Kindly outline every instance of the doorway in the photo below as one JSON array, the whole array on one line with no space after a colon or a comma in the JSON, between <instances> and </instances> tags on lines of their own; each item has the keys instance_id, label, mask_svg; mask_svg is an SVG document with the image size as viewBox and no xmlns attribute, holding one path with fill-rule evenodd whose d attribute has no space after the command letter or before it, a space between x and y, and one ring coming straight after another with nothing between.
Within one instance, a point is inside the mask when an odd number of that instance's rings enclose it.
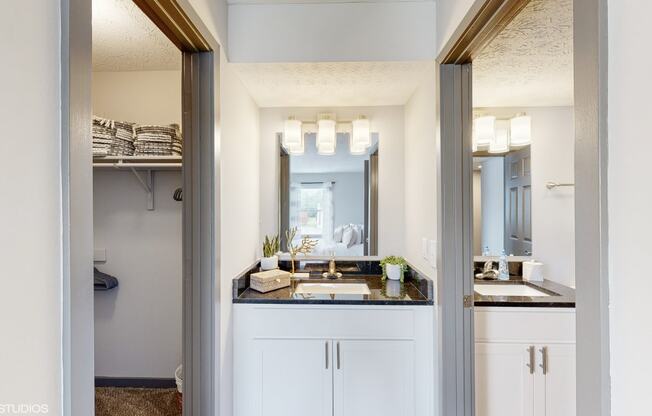
<instances>
[{"instance_id":1,"label":"doorway","mask_svg":"<svg viewBox=\"0 0 652 416\"><path fill-rule=\"evenodd\" d=\"M472 65L478 54L530 1L477 1L478 7L473 7L439 57L440 125L440 141L438 145L440 226L438 262L438 282L442 346L440 354L442 393L442 415L475 415L476 411L474 332L473 271L471 266L473 258L472 155L472 122L473 118L472 81ZM599 124L607 117L604 102L604 83L606 39L599 35L604 28L606 8L599 2L573 0L574 51L582 51L574 56L574 116L576 121L574 182L575 186L575 260L577 365L577 415L609 415L609 380L606 246L606 134Z\"/></svg>"},{"instance_id":2,"label":"doorway","mask_svg":"<svg viewBox=\"0 0 652 416\"><path fill-rule=\"evenodd\" d=\"M216 100L219 83L219 46L191 9L187 10L175 2L133 1L181 52L180 102L183 145L181 189L183 193L181 274L182 324L184 383L183 414L214 414L214 367L215 319L214 306L216 270L215 250L216 238L216 190L215 165L220 162L215 157L219 116ZM67 0L62 2L62 171L64 189L63 209L64 215L64 281L63 310L64 400L64 415L87 415L93 412L93 286L90 278L93 274L92 176L91 103L91 0ZM149 174L134 169L140 179L135 178L145 191L154 189ZM148 194L143 209L151 206Z\"/></svg>"}]
</instances>

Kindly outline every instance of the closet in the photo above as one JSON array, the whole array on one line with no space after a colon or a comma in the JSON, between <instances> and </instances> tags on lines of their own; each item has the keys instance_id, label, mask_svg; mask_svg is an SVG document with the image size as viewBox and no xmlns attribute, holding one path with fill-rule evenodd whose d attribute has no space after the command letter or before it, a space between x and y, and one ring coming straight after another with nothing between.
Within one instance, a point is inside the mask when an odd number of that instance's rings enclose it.
<instances>
[{"instance_id":1,"label":"closet","mask_svg":"<svg viewBox=\"0 0 652 416\"><path fill-rule=\"evenodd\" d=\"M117 414L116 405L128 401L137 408L153 400L172 409L161 409L164 414L181 413L174 374L182 361L182 172L183 138L181 132L182 110L181 87L181 53L137 7L131 0L94 0L92 99L93 122L89 139L93 141L93 216L96 290L94 294L94 311L96 414L103 416ZM107 8L103 13L95 14L97 4Z\"/></svg>"}]
</instances>

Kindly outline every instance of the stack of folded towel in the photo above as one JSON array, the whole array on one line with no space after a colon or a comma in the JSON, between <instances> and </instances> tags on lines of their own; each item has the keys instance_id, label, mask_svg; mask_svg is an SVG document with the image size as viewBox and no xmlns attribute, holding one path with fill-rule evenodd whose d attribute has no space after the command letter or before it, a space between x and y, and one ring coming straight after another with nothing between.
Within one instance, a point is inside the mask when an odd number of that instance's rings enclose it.
<instances>
[{"instance_id":1,"label":"stack of folded towel","mask_svg":"<svg viewBox=\"0 0 652 416\"><path fill-rule=\"evenodd\" d=\"M111 147L110 154L114 156L130 156L134 154L134 124L126 122L118 122L114 122L115 128L115 135Z\"/></svg>"},{"instance_id":2,"label":"stack of folded towel","mask_svg":"<svg viewBox=\"0 0 652 416\"><path fill-rule=\"evenodd\" d=\"M136 138L134 143L136 155L166 156L182 154L182 143L178 125L174 124L167 126L160 126L150 125L136 126L135 129Z\"/></svg>"},{"instance_id":3,"label":"stack of folded towel","mask_svg":"<svg viewBox=\"0 0 652 416\"><path fill-rule=\"evenodd\" d=\"M108 156L111 152L111 148L115 134L115 126L113 121L97 117L93 117L92 128L93 154L95 156Z\"/></svg>"},{"instance_id":4,"label":"stack of folded towel","mask_svg":"<svg viewBox=\"0 0 652 416\"><path fill-rule=\"evenodd\" d=\"M121 122L94 116L92 126L93 156L129 156L133 155L144 156L182 156L182 140L179 127L176 123L166 126L147 125L139 126L129 122Z\"/></svg>"}]
</instances>

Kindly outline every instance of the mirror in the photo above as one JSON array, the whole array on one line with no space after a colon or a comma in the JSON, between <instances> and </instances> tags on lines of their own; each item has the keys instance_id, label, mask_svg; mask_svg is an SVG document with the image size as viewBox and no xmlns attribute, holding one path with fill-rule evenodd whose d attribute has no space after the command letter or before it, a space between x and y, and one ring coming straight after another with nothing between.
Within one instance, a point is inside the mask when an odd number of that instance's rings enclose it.
<instances>
[{"instance_id":1,"label":"mirror","mask_svg":"<svg viewBox=\"0 0 652 416\"><path fill-rule=\"evenodd\" d=\"M378 134L371 133L372 145L361 154L352 154L349 145L349 133L337 133L335 153L330 155L318 154L315 133L305 133L304 138L304 146L302 154L290 154L280 145L280 232L282 250L286 247L285 230L297 226L297 240L306 237L317 240L318 244L310 255L314 256L328 256L353 257L377 254L378 178Z\"/></svg>"},{"instance_id":2,"label":"mirror","mask_svg":"<svg viewBox=\"0 0 652 416\"><path fill-rule=\"evenodd\" d=\"M503 251L508 255L523 256L531 256L533 251L532 230L532 183L530 145L498 155L479 152L474 153L473 164L473 180L474 256L500 256Z\"/></svg>"}]
</instances>

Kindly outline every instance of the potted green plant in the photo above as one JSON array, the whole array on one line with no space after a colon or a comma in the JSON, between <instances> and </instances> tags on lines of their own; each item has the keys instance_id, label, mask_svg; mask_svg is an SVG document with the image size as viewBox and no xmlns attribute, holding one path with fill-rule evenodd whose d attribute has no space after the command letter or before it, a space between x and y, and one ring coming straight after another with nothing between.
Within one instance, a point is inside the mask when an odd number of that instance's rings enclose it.
<instances>
[{"instance_id":1,"label":"potted green plant","mask_svg":"<svg viewBox=\"0 0 652 416\"><path fill-rule=\"evenodd\" d=\"M391 280L399 280L403 283L404 274L407 270L407 264L406 260L402 257L396 256L387 256L381 260L380 264L382 268L383 272L383 279L387 278Z\"/></svg>"},{"instance_id":2,"label":"potted green plant","mask_svg":"<svg viewBox=\"0 0 652 416\"><path fill-rule=\"evenodd\" d=\"M273 236L265 236L262 249L263 249L263 256L261 259L261 270L272 270L278 268L278 257L276 254L280 249L280 241L278 235Z\"/></svg>"}]
</instances>

